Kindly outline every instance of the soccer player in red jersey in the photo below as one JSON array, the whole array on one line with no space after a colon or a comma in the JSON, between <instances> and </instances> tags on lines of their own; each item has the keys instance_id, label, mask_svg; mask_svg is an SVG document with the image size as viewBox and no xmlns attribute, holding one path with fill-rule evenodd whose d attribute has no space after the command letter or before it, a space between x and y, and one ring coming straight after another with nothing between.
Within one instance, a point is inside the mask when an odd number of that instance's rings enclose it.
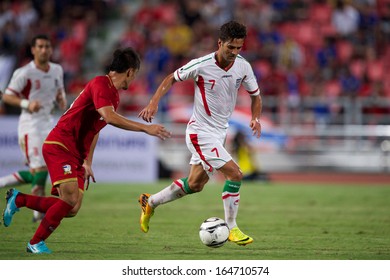
<instances>
[{"instance_id":1,"label":"soccer player in red jersey","mask_svg":"<svg viewBox=\"0 0 390 280\"><path fill-rule=\"evenodd\" d=\"M31 240L27 245L27 252L34 253L51 253L44 242L59 225L63 217L72 217L76 215L81 206L84 190L84 182L88 188L90 178L95 181L93 172L91 167L94 150L99 136L99 131L108 124L112 125L125 130L144 132L150 135L158 137L163 140L170 137L170 133L161 125L150 125L132 121L115 112L119 104L119 89L126 89L135 77L140 67L140 59L136 52L130 48L115 50L109 73L104 76L98 76L90 81L64 114L50 133L45 141L42 149L44 158L48 168L52 183L52 194L60 197L41 197L24 194L15 189L8 190L6 198L7 202L3 215L3 221L6 228L10 225L13 216L22 206L45 213L44 217Z\"/></svg>"}]
</instances>

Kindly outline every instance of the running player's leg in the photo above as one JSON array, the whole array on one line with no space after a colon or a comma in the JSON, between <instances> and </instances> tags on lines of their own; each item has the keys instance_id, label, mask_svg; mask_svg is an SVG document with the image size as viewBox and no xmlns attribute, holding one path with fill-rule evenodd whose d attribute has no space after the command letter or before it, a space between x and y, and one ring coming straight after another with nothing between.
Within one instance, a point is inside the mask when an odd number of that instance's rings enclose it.
<instances>
[{"instance_id":1,"label":"running player's leg","mask_svg":"<svg viewBox=\"0 0 390 280\"><path fill-rule=\"evenodd\" d=\"M149 222L154 213L154 209L158 206L175 200L183 197L189 194L201 191L207 182L209 178L207 174L204 170L201 164L196 165L192 165L189 176L185 178L179 179L175 181L170 185L165 188L159 192L152 195L145 193L140 195L139 201L141 208L141 213L140 222L141 230L146 233L149 229Z\"/></svg>"},{"instance_id":2,"label":"running player's leg","mask_svg":"<svg viewBox=\"0 0 390 280\"><path fill-rule=\"evenodd\" d=\"M59 198L53 197L44 197L31 195L22 193L15 189L11 189L7 191L6 200L6 205L5 209L3 213L3 224L7 227L11 224L12 220L14 214L19 211L20 208L24 207L44 213L54 204L56 203Z\"/></svg>"},{"instance_id":3,"label":"running player's leg","mask_svg":"<svg viewBox=\"0 0 390 280\"><path fill-rule=\"evenodd\" d=\"M225 176L227 179L225 182L222 194L222 198L224 207L225 216L225 220L227 223L230 230L229 240L239 245L245 245L249 244L253 242L253 238L245 234L238 228L236 220L238 212L240 197L240 190L242 178L242 173L237 164L232 160L231 160L219 169Z\"/></svg>"},{"instance_id":4,"label":"running player's leg","mask_svg":"<svg viewBox=\"0 0 390 280\"><path fill-rule=\"evenodd\" d=\"M11 189L7 192L6 201L6 207L3 213L3 218L4 224L7 228L11 224L12 218L15 213L19 211L19 208L25 207L42 213L46 213L53 205L58 203L59 198L54 197L50 197L31 195L22 193L15 189ZM70 208L73 210L66 215L70 216L74 216L76 214L71 212L75 210L76 208L77 212L81 205L82 191L78 191L80 192L80 198L77 202L75 207ZM75 178L71 179L77 184L78 181L83 187L83 170L79 171L80 175L75 174Z\"/></svg>"},{"instance_id":5,"label":"running player's leg","mask_svg":"<svg viewBox=\"0 0 390 280\"><path fill-rule=\"evenodd\" d=\"M150 196L149 201L150 206L154 208L162 204L173 201L182 197L186 195L201 191L207 182L209 178L203 168L199 163L198 165L191 165L190 173L188 177L179 179L175 181L170 185L165 188L159 192Z\"/></svg>"},{"instance_id":6,"label":"running player's leg","mask_svg":"<svg viewBox=\"0 0 390 280\"><path fill-rule=\"evenodd\" d=\"M205 142L196 140L197 147L195 148L189 133L187 131L186 136L186 144L192 154L191 161L190 159L191 168L189 176L175 181L171 184L156 194L151 195L146 193L141 195L138 200L141 207L140 226L142 231L146 233L149 229L149 222L154 213L154 209L158 206L162 204L176 200L192 193L201 191L209 179L207 174L204 170L203 164L198 152L200 148L198 148L199 145L203 145Z\"/></svg>"},{"instance_id":7,"label":"running player's leg","mask_svg":"<svg viewBox=\"0 0 390 280\"><path fill-rule=\"evenodd\" d=\"M81 202L83 198L84 184L84 170L81 163L76 159L62 146L54 144L43 144L43 154L51 177L53 188L57 191L51 192L60 196L60 198L47 209L45 215L32 238L27 246L27 252L39 253L39 248L47 249L45 241L60 224L64 217L75 216L81 205Z\"/></svg>"},{"instance_id":8,"label":"running player's leg","mask_svg":"<svg viewBox=\"0 0 390 280\"><path fill-rule=\"evenodd\" d=\"M22 171L18 171L14 173L4 176L0 178L0 188L9 187L10 187L27 183L31 183L33 178L32 174L30 170L24 170ZM27 165L29 165L29 157L28 146L26 142L28 138L27 134L19 134L18 143L26 164Z\"/></svg>"},{"instance_id":9,"label":"running player's leg","mask_svg":"<svg viewBox=\"0 0 390 280\"><path fill-rule=\"evenodd\" d=\"M31 183L33 177L30 171L28 170L21 170L2 177L0 177L0 188L10 187L19 185Z\"/></svg>"},{"instance_id":10,"label":"running player's leg","mask_svg":"<svg viewBox=\"0 0 390 280\"><path fill-rule=\"evenodd\" d=\"M61 184L57 187L60 189L60 199L57 199L55 203L46 211L45 215L39 225L31 240L27 245L27 251L33 253L39 253L41 252L36 252L31 248L35 248L38 250L42 245L45 251L46 249L45 240L51 235L60 224L63 218L67 216L72 209L79 203L79 199L83 197L78 195L80 194L77 181L71 181L66 183Z\"/></svg>"}]
</instances>

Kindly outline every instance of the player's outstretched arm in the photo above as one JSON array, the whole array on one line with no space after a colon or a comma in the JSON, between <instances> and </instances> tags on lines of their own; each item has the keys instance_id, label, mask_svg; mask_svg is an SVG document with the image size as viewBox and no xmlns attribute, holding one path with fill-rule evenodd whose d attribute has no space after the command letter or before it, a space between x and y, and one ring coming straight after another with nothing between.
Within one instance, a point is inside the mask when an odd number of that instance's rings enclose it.
<instances>
[{"instance_id":1,"label":"player's outstretched arm","mask_svg":"<svg viewBox=\"0 0 390 280\"><path fill-rule=\"evenodd\" d=\"M171 133L166 130L164 126L156 124L152 125L148 125L134 121L130 120L115 112L113 106L105 106L97 110L104 120L109 124L119 128L131 131L137 131L144 132L150 135L155 136L163 140L171 137Z\"/></svg>"},{"instance_id":2,"label":"player's outstretched arm","mask_svg":"<svg viewBox=\"0 0 390 280\"><path fill-rule=\"evenodd\" d=\"M172 73L165 78L159 86L149 103L144 109L143 108L137 117L141 117L144 121L148 122L152 122L153 119L158 110L158 104L160 100L169 90L175 82L174 74Z\"/></svg>"}]
</instances>

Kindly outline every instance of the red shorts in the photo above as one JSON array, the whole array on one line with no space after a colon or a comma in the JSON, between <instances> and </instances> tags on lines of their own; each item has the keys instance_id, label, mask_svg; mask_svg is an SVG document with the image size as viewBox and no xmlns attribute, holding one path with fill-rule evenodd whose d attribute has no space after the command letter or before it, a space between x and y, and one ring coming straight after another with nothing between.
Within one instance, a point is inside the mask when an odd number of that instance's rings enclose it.
<instances>
[{"instance_id":1,"label":"red shorts","mask_svg":"<svg viewBox=\"0 0 390 280\"><path fill-rule=\"evenodd\" d=\"M80 190L84 191L84 184L85 180L84 176L85 172L84 168L82 166L84 161L81 161L75 157L64 147L59 143L49 143L45 142L42 147L42 153L46 163L51 180L52 184L52 189L50 194L59 196L57 188L60 184L68 182L77 182Z\"/></svg>"}]
</instances>

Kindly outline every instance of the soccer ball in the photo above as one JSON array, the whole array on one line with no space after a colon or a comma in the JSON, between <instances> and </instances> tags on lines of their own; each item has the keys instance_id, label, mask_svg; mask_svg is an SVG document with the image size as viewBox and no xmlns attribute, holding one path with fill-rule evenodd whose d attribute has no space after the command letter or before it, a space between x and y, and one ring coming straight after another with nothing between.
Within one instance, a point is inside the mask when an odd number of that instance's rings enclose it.
<instances>
[{"instance_id":1,"label":"soccer ball","mask_svg":"<svg viewBox=\"0 0 390 280\"><path fill-rule=\"evenodd\" d=\"M228 239L230 231L225 221L217 217L212 217L205 220L201 225L199 231L199 235L202 243L207 246L211 247L216 248L220 247L225 244Z\"/></svg>"}]
</instances>

